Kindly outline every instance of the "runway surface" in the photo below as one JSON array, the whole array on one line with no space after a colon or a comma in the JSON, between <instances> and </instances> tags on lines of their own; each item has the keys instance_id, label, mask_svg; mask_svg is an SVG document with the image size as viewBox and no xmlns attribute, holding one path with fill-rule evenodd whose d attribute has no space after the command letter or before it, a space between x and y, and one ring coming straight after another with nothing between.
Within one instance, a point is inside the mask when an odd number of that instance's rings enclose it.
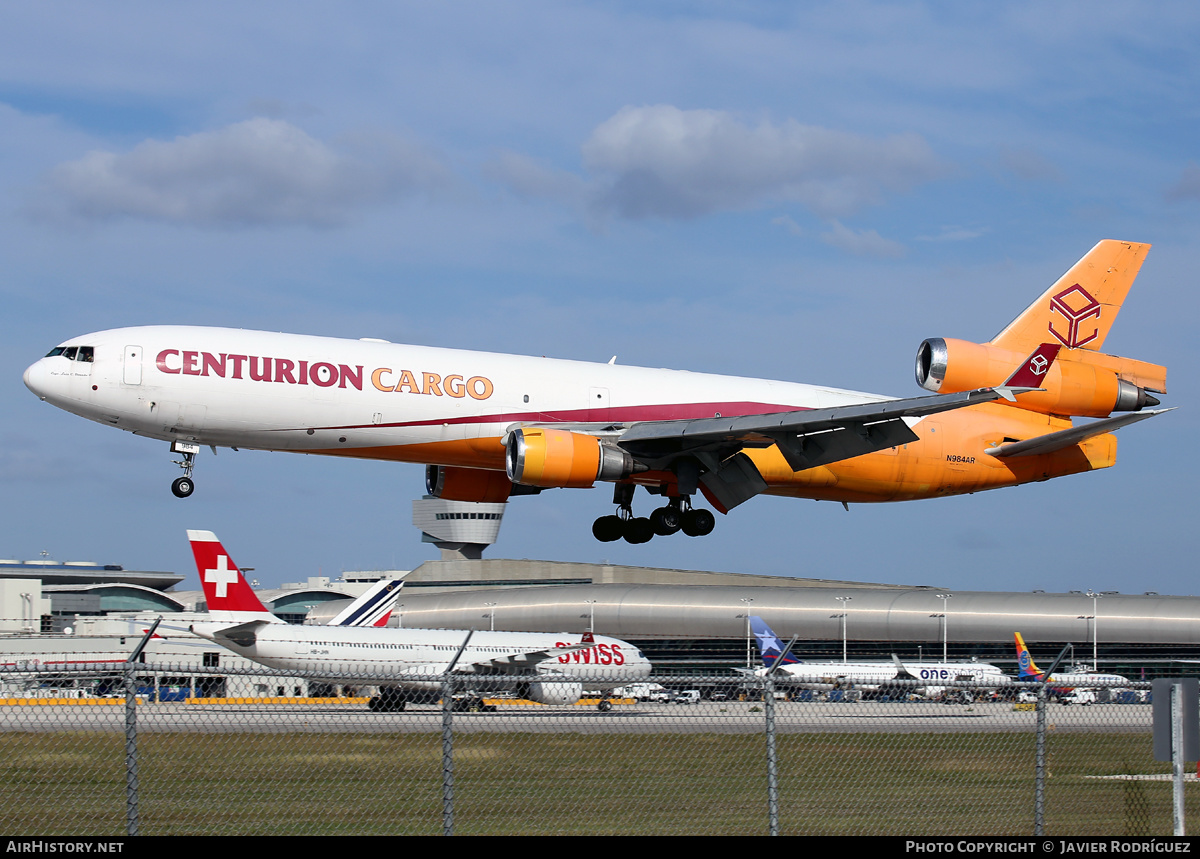
<instances>
[{"instance_id":1,"label":"runway surface","mask_svg":"<svg viewBox=\"0 0 1200 859\"><path fill-rule=\"evenodd\" d=\"M603 733L762 733L766 721L762 702L705 702L693 705L645 703L618 706L605 714L585 706L500 706L495 713L455 712L452 724L455 732ZM375 713L360 705L307 705L261 704L218 705L163 703L138 706L138 731L227 732L331 732L336 733L437 732L442 729L442 712L437 705L412 705L403 712ZM929 703L841 703L779 702L774 709L779 733L832 732L969 733L1034 732L1037 714L1032 710L1015 710L1011 703L952 705ZM0 706L0 731L123 731L125 723L124 707ZM1050 704L1048 726L1055 732L1150 732L1151 707L1143 704L1101 704L1089 706Z\"/></svg>"}]
</instances>

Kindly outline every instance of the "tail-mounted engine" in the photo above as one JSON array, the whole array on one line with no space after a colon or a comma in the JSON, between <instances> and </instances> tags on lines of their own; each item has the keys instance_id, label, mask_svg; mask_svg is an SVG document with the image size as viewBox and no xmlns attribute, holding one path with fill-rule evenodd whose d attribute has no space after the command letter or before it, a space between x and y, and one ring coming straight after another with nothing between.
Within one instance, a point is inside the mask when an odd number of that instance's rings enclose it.
<instances>
[{"instance_id":1,"label":"tail-mounted engine","mask_svg":"<svg viewBox=\"0 0 1200 859\"><path fill-rule=\"evenodd\" d=\"M598 480L611 481L620 480L646 468L637 464L629 453L614 445L606 444L598 438L586 434L540 427L528 427L511 432L507 441L506 468L508 478L515 484L548 488L589 488Z\"/></svg>"},{"instance_id":2,"label":"tail-mounted engine","mask_svg":"<svg viewBox=\"0 0 1200 859\"><path fill-rule=\"evenodd\" d=\"M1081 349L1062 349L1038 386L1046 390L1023 394L1017 398L1015 406L1040 413L1068 416L1105 417L1116 411L1137 411L1160 402L1147 391L1165 392L1166 367ZM1028 356L991 345L953 339L931 338L921 343L916 358L916 379L923 388L940 393L952 393L1003 384Z\"/></svg>"}]
</instances>

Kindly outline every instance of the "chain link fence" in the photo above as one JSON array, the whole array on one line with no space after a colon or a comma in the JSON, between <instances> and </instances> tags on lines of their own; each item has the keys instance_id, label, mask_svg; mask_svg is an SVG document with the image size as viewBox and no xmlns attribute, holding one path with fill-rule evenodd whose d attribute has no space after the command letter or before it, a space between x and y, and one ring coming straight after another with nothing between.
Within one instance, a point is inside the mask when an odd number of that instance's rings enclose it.
<instances>
[{"instance_id":1,"label":"chain link fence","mask_svg":"<svg viewBox=\"0 0 1200 859\"><path fill-rule=\"evenodd\" d=\"M351 677L318 684L275 672L115 663L68 670L9 668L0 680L0 831L23 835L344 834L622 834L1161 835L1172 833L1170 765L1153 761L1149 696L1145 684L1098 690L1064 704L1049 690L952 684L938 691L897 681L880 690L797 688L781 680L728 674L653 677L605 698L590 694L587 676L577 678L584 695L577 704L536 704L521 695L534 693L511 677L452 677L407 699L401 711L385 688L358 686Z\"/></svg>"}]
</instances>

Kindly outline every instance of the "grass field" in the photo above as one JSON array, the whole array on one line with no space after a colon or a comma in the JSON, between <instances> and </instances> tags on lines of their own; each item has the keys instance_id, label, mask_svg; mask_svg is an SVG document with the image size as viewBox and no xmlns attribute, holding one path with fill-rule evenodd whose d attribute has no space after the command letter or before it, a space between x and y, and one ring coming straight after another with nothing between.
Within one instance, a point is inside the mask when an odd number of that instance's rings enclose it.
<instances>
[{"instance_id":1,"label":"grass field","mask_svg":"<svg viewBox=\"0 0 1200 859\"><path fill-rule=\"evenodd\" d=\"M765 834L767 826L765 739L757 734L568 734L461 734L455 738L455 831L460 834ZM141 832L145 834L438 834L442 826L441 737L425 734L266 734L148 733L139 738ZM901 835L1032 834L1034 807L1034 737L1029 734L791 734L779 737L781 831L785 834L880 834ZM0 734L0 832L13 835L122 835L125 830L124 739L116 733L67 732L52 734ZM1170 783L1094 778L1168 771L1152 761L1149 734L1051 735L1045 818L1046 835L1165 835L1171 832Z\"/></svg>"}]
</instances>

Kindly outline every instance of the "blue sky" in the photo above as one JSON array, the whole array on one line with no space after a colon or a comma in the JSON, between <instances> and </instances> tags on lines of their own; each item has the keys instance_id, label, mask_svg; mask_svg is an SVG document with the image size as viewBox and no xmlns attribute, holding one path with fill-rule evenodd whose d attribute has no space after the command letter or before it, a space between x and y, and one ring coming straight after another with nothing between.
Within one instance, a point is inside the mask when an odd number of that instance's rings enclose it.
<instances>
[{"instance_id":1,"label":"blue sky","mask_svg":"<svg viewBox=\"0 0 1200 859\"><path fill-rule=\"evenodd\" d=\"M0 557L80 559L192 573L185 528L213 529L265 584L351 569L408 568L436 555L411 525L410 500L423 492L422 468L243 451L200 456L195 496L176 501L167 446L90 424L37 401L21 384L22 369L64 338L104 328L153 323L209 324L449 346L759 376L912 397L912 355L926 336L987 340L1102 237L1155 244L1105 348L1170 367L1169 415L1122 430L1115 469L962 498L871 507L761 498L721 518L712 537L657 539L643 547L593 542L590 520L610 511L609 490L552 492L512 502L492 557L547 558L991 589L1086 589L1195 594L1194 437L1197 226L1200 222L1200 10L1187 3L839 4L709 3L269 4L9 4L0 34L0 406Z\"/></svg>"}]
</instances>

